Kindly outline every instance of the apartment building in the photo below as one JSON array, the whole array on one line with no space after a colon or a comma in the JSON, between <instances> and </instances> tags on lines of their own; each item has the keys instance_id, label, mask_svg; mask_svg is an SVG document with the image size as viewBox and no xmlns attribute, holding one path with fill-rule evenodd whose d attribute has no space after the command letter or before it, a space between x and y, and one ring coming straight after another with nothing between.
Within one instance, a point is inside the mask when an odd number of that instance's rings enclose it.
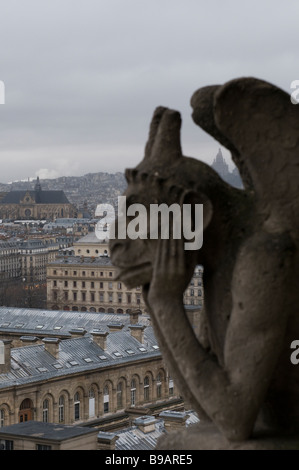
<instances>
[{"instance_id":1,"label":"apartment building","mask_svg":"<svg viewBox=\"0 0 299 470\"><path fill-rule=\"evenodd\" d=\"M12 340L6 327L1 324L2 336L0 343L0 427L8 426L32 420L47 423L76 424L86 424L106 430L120 429L129 425L132 419L149 413L156 415L167 409L180 410L183 406L183 402L165 365L154 334L148 319L140 318L141 322L131 324L132 316L124 315L125 323L110 322L107 326L106 314L97 314L98 324L96 329L94 315L86 313L83 319L65 312L39 312L42 321L41 328L37 329L35 313L27 310L23 314L23 323L20 327L20 316L23 312L11 310L7 314L8 319L19 321L18 329L24 333L20 338L20 347L12 348ZM67 334L57 337L49 335L61 332L56 325L68 330ZM86 328L75 328L73 324L75 320L83 322ZM32 331L40 335L42 330L45 335L41 340L33 335Z\"/></svg>"},{"instance_id":2,"label":"apartment building","mask_svg":"<svg viewBox=\"0 0 299 470\"><path fill-rule=\"evenodd\" d=\"M143 300L141 288L127 289L124 283L115 279L117 270L112 264L109 256L78 256L72 255L70 256L61 256L47 265L47 305L49 309L58 310L63 310L116 313L127 313L131 309L138 308L144 312L147 311Z\"/></svg>"}]
</instances>

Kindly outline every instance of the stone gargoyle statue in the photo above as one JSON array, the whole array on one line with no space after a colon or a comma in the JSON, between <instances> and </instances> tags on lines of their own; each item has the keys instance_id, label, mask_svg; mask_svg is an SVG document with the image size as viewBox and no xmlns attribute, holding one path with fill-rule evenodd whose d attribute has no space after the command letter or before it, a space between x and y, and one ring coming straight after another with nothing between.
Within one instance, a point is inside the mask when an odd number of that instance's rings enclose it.
<instances>
[{"instance_id":1,"label":"stone gargoyle statue","mask_svg":"<svg viewBox=\"0 0 299 470\"><path fill-rule=\"evenodd\" d=\"M119 268L119 278L129 287L143 285L143 293L163 356L181 394L199 415L200 424L167 435L158 444L158 449L270 449L299 448L299 368L290 361L292 341L299 340L299 193L299 106L292 104L289 95L272 84L253 78L239 78L220 85L201 88L192 95L193 121L229 150L242 178L244 189L234 188L222 180L210 166L196 159L183 156L180 141L181 117L179 112L162 107L156 109L153 116L144 158L136 168L125 170L128 186L126 191L127 205L137 202L148 207L152 204L203 204L203 244L199 250L184 250L184 239L117 238L110 241L112 263ZM183 294L198 263L204 267L205 317L207 336L196 337L184 310Z\"/></svg>"}]
</instances>

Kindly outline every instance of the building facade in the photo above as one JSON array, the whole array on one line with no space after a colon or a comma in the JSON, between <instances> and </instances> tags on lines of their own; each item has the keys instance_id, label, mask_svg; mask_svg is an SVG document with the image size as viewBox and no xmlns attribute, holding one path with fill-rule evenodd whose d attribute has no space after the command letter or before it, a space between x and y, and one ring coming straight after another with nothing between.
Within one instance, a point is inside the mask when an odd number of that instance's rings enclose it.
<instances>
[{"instance_id":1,"label":"building facade","mask_svg":"<svg viewBox=\"0 0 299 470\"><path fill-rule=\"evenodd\" d=\"M117 270L112 264L109 256L92 257L76 256L71 255L59 257L47 266L47 305L49 309L58 310L63 310L116 313L128 313L128 310L138 308L145 312L146 310L144 301L143 301L141 288L128 289L123 282L116 280Z\"/></svg>"},{"instance_id":2,"label":"building facade","mask_svg":"<svg viewBox=\"0 0 299 470\"><path fill-rule=\"evenodd\" d=\"M150 410L151 414L157 415L162 411L168 409L182 409L182 401L164 363L151 327L136 323L124 325L112 326L106 330L100 329L77 331L77 337L61 340L56 337L46 336L40 345L31 335L22 337L23 344L28 344L17 348L11 348L11 339L0 339L0 427L8 426L13 424L32 420L46 423L77 424L86 424L108 430L123 428L130 422L130 416L144 415Z\"/></svg>"},{"instance_id":3,"label":"building facade","mask_svg":"<svg viewBox=\"0 0 299 470\"><path fill-rule=\"evenodd\" d=\"M2 287L9 283L11 284L19 281L25 283L38 283L45 282L47 272L46 268L48 263L54 260L58 254L60 246L57 242L50 240L28 239L30 240L14 241L6 241L0 242L0 278Z\"/></svg>"}]
</instances>

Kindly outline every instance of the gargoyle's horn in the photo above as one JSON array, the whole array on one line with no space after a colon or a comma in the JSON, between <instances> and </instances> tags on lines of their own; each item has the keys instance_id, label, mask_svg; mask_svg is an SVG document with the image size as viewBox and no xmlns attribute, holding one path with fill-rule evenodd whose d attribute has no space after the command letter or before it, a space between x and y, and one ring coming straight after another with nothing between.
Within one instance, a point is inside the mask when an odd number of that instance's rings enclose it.
<instances>
[{"instance_id":1,"label":"gargoyle's horn","mask_svg":"<svg viewBox=\"0 0 299 470\"><path fill-rule=\"evenodd\" d=\"M163 164L170 162L182 157L182 153L180 139L181 117L179 112L163 107L158 107L155 111L151 123L149 137L145 150L145 159L153 162L163 162Z\"/></svg>"}]
</instances>

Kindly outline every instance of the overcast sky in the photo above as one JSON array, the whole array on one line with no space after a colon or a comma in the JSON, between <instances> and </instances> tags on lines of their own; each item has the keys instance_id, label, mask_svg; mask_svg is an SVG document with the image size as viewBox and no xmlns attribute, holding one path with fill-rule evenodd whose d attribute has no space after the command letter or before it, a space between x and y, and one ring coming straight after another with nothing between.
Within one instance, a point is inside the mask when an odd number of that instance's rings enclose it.
<instances>
[{"instance_id":1,"label":"overcast sky","mask_svg":"<svg viewBox=\"0 0 299 470\"><path fill-rule=\"evenodd\" d=\"M218 150L219 144L197 127L191 119L190 97L196 89L211 84L217 84L242 76L253 76L272 82L290 93L290 82L299 78L298 58L299 46L299 0L253 0L249 2L233 0L39 0L0 0L0 78L5 84L5 104L0 106L0 183L37 176L46 177L69 176L101 171L115 172L136 165L143 156L150 121L155 107L161 105L180 110L183 119L182 144L184 154L211 163ZM229 162L229 154L225 149L223 153Z\"/></svg>"}]
</instances>

